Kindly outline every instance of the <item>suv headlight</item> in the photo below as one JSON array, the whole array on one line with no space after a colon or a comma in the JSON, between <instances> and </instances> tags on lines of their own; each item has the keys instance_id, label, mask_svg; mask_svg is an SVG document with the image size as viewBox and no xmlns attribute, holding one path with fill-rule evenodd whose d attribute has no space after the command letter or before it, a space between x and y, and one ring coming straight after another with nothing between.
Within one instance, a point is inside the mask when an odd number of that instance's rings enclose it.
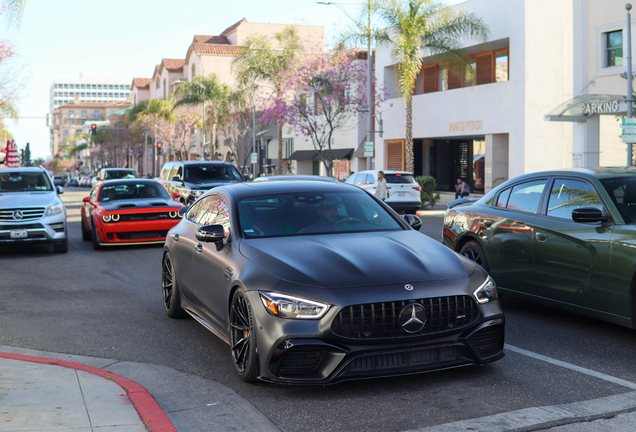
<instances>
[{"instance_id":1,"label":"suv headlight","mask_svg":"<svg viewBox=\"0 0 636 432\"><path fill-rule=\"evenodd\" d=\"M320 319L329 309L330 305L306 299L273 292L263 292L259 291L260 297L265 308L271 315L282 318L295 319Z\"/></svg>"},{"instance_id":2,"label":"suv headlight","mask_svg":"<svg viewBox=\"0 0 636 432\"><path fill-rule=\"evenodd\" d=\"M489 275L484 282L473 294L477 300L479 304L483 304L497 299L497 294L496 285L493 279Z\"/></svg>"},{"instance_id":3,"label":"suv headlight","mask_svg":"<svg viewBox=\"0 0 636 432\"><path fill-rule=\"evenodd\" d=\"M46 214L46 216L56 215L57 214L61 213L64 211L64 207L63 204L55 204L49 208Z\"/></svg>"}]
</instances>

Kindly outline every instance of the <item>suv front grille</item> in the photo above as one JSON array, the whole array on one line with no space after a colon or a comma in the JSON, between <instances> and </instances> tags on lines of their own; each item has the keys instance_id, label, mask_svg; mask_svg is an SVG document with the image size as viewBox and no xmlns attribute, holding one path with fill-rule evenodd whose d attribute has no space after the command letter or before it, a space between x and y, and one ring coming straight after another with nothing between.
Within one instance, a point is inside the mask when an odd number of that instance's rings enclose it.
<instances>
[{"instance_id":1,"label":"suv front grille","mask_svg":"<svg viewBox=\"0 0 636 432\"><path fill-rule=\"evenodd\" d=\"M342 337L355 339L406 338L455 330L466 327L478 318L479 311L472 297L465 295L414 300L366 304L344 307L333 320L331 328L334 334ZM426 314L426 320L422 329L415 333L408 333L404 331L398 321L400 313L405 306L413 303L418 303L424 307Z\"/></svg>"},{"instance_id":2,"label":"suv front grille","mask_svg":"<svg viewBox=\"0 0 636 432\"><path fill-rule=\"evenodd\" d=\"M30 221L39 219L44 216L45 208L43 207L39 207L35 208L20 208L0 209L0 222L15 222ZM17 219L13 216L21 214L23 216Z\"/></svg>"}]
</instances>

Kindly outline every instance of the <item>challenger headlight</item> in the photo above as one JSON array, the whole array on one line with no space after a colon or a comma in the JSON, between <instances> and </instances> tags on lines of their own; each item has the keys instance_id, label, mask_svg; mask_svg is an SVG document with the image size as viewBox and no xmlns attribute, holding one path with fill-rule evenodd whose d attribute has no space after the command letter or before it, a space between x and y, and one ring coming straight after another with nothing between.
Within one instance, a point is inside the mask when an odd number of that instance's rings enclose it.
<instances>
[{"instance_id":1,"label":"challenger headlight","mask_svg":"<svg viewBox=\"0 0 636 432\"><path fill-rule=\"evenodd\" d=\"M120 215L118 214L115 214L111 215L111 217L113 222L118 222L120 218Z\"/></svg>"},{"instance_id":2,"label":"challenger headlight","mask_svg":"<svg viewBox=\"0 0 636 432\"><path fill-rule=\"evenodd\" d=\"M473 294L477 300L480 304L484 304L497 299L497 294L496 285L493 279L489 275L484 282Z\"/></svg>"},{"instance_id":3,"label":"challenger headlight","mask_svg":"<svg viewBox=\"0 0 636 432\"><path fill-rule=\"evenodd\" d=\"M169 217L172 219L174 219L178 217L178 212L171 211L170 213L169 211Z\"/></svg>"},{"instance_id":4,"label":"challenger headlight","mask_svg":"<svg viewBox=\"0 0 636 432\"><path fill-rule=\"evenodd\" d=\"M59 214L63 212L64 210L64 206L61 204L55 204L49 208L46 214L46 216L49 216Z\"/></svg>"},{"instance_id":5,"label":"challenger headlight","mask_svg":"<svg viewBox=\"0 0 636 432\"><path fill-rule=\"evenodd\" d=\"M103 215L102 218L103 222L107 223L111 221L111 215Z\"/></svg>"},{"instance_id":6,"label":"challenger headlight","mask_svg":"<svg viewBox=\"0 0 636 432\"><path fill-rule=\"evenodd\" d=\"M320 319L329 309L330 305L284 294L272 292L259 292L263 305L271 315L282 318L295 319Z\"/></svg>"}]
</instances>

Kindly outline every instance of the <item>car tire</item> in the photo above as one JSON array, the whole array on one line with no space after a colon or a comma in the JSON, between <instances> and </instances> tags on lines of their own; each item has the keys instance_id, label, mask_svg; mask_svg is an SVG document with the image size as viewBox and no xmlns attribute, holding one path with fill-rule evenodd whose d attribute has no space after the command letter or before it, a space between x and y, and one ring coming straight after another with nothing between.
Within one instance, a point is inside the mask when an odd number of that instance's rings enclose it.
<instances>
[{"instance_id":1,"label":"car tire","mask_svg":"<svg viewBox=\"0 0 636 432\"><path fill-rule=\"evenodd\" d=\"M474 262L480 265L486 272L490 272L486 255L484 250L478 242L474 240L470 240L465 244L461 248L459 253Z\"/></svg>"},{"instance_id":2,"label":"car tire","mask_svg":"<svg viewBox=\"0 0 636 432\"><path fill-rule=\"evenodd\" d=\"M100 244L98 235L95 227L93 223L92 227L91 234L92 245L94 250L99 250L103 247Z\"/></svg>"},{"instance_id":3,"label":"car tire","mask_svg":"<svg viewBox=\"0 0 636 432\"><path fill-rule=\"evenodd\" d=\"M235 370L241 380L247 383L251 383L256 381L259 373L258 362L258 356L256 346L255 320L251 303L245 289L239 288L235 292L232 298L230 311L229 315L230 319L230 342L231 352Z\"/></svg>"},{"instance_id":4,"label":"car tire","mask_svg":"<svg viewBox=\"0 0 636 432\"><path fill-rule=\"evenodd\" d=\"M56 244L53 245L53 249L54 253L67 253L68 251L68 238L65 238L62 243Z\"/></svg>"},{"instance_id":5,"label":"car tire","mask_svg":"<svg viewBox=\"0 0 636 432\"><path fill-rule=\"evenodd\" d=\"M83 217L81 217L80 219L81 233L83 242L84 241L90 241L92 237L91 233L86 229Z\"/></svg>"},{"instance_id":6,"label":"car tire","mask_svg":"<svg viewBox=\"0 0 636 432\"><path fill-rule=\"evenodd\" d=\"M170 253L166 252L164 255L162 262L162 295L165 313L168 317L177 319L185 317L186 312L181 306L181 293L178 285L174 268Z\"/></svg>"}]
</instances>

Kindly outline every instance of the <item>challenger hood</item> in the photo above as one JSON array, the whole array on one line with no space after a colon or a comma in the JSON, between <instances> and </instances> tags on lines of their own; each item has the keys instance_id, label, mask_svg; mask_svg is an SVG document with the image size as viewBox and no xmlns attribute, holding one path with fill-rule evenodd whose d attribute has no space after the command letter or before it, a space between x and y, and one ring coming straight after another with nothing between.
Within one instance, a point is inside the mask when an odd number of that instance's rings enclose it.
<instances>
[{"instance_id":1,"label":"challenger hood","mask_svg":"<svg viewBox=\"0 0 636 432\"><path fill-rule=\"evenodd\" d=\"M47 192L16 192L0 193L0 208L36 207L44 207L60 202L55 192Z\"/></svg>"},{"instance_id":2,"label":"challenger hood","mask_svg":"<svg viewBox=\"0 0 636 432\"><path fill-rule=\"evenodd\" d=\"M451 250L426 236L413 231L356 233L268 238L243 240L240 245L240 252L248 259L280 279L295 283L331 289L364 286L466 278L474 269L474 264L465 262Z\"/></svg>"}]
</instances>

